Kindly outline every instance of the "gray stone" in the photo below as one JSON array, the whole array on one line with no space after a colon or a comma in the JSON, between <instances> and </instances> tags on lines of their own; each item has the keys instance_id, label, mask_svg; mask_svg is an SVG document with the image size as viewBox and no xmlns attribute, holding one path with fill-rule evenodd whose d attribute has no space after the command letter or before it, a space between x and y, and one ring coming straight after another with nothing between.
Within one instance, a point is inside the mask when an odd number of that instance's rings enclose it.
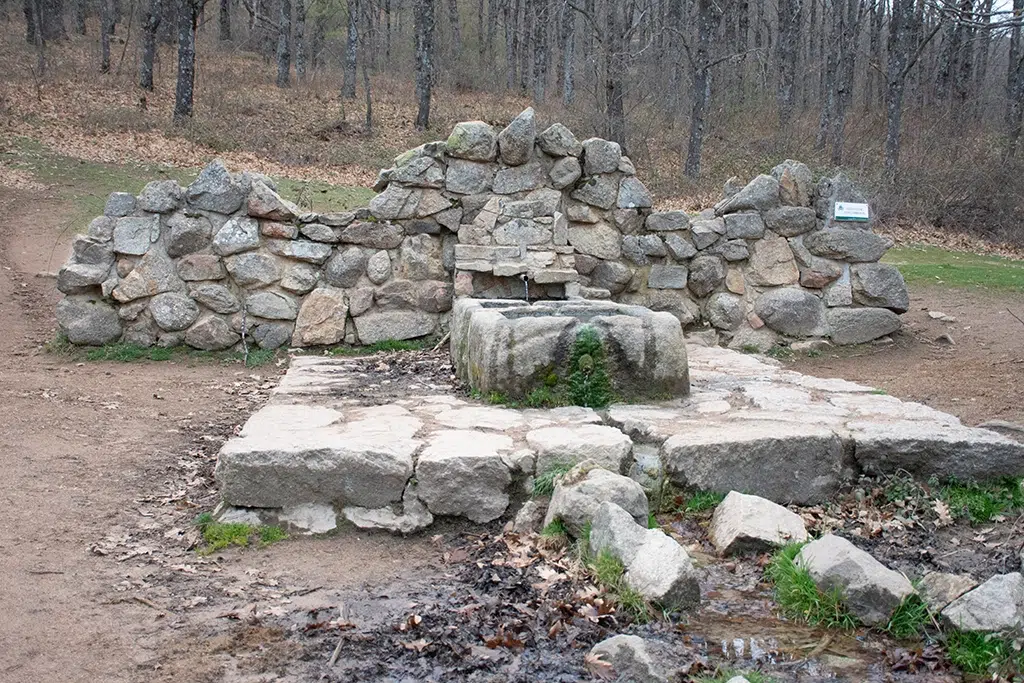
<instances>
[{"instance_id":1,"label":"gray stone","mask_svg":"<svg viewBox=\"0 0 1024 683\"><path fill-rule=\"evenodd\" d=\"M803 237L799 236L787 240L790 246L800 270L800 284L805 287L817 289L823 289L839 278L844 278L848 282L848 275L849 265L844 263L812 255L803 244Z\"/></svg>"},{"instance_id":2,"label":"gray stone","mask_svg":"<svg viewBox=\"0 0 1024 683\"><path fill-rule=\"evenodd\" d=\"M768 327L784 335L795 337L814 337L827 335L829 330L826 318L826 311L821 299L800 288L780 288L764 292L756 301L754 311Z\"/></svg>"},{"instance_id":3,"label":"gray stone","mask_svg":"<svg viewBox=\"0 0 1024 683\"><path fill-rule=\"evenodd\" d=\"M785 238L770 233L766 238L754 241L747 274L747 279L750 284L761 286L777 286L793 284L797 283L800 275L793 252Z\"/></svg>"},{"instance_id":4,"label":"gray stone","mask_svg":"<svg viewBox=\"0 0 1024 683\"><path fill-rule=\"evenodd\" d=\"M393 184L388 186L386 190L372 199L369 204L370 214L377 219L384 221L399 219L424 218L452 208L452 201L442 195L440 191L432 189L408 188ZM344 242L345 231L359 224L350 224L341 234Z\"/></svg>"},{"instance_id":5,"label":"gray stone","mask_svg":"<svg viewBox=\"0 0 1024 683\"><path fill-rule=\"evenodd\" d=\"M186 331L184 340L187 345L201 350L214 351L229 349L240 341L240 336L234 332L226 321L216 315L206 315L200 319Z\"/></svg>"},{"instance_id":6,"label":"gray stone","mask_svg":"<svg viewBox=\"0 0 1024 683\"><path fill-rule=\"evenodd\" d=\"M664 241L670 256L677 261L685 261L690 259L697 255L697 249L690 241L678 234L669 234L664 236Z\"/></svg>"},{"instance_id":7,"label":"gray stone","mask_svg":"<svg viewBox=\"0 0 1024 683\"><path fill-rule=\"evenodd\" d=\"M622 239L622 255L631 262L637 265L647 265L651 263L650 257L664 257L667 253L666 248L660 237L656 235L625 235Z\"/></svg>"},{"instance_id":8,"label":"gray stone","mask_svg":"<svg viewBox=\"0 0 1024 683\"><path fill-rule=\"evenodd\" d=\"M247 207L249 215L258 218L266 218L270 220L280 220L287 221L296 219L302 213L300 209L277 193L260 180L252 180L252 187L249 191L249 199Z\"/></svg>"},{"instance_id":9,"label":"gray stone","mask_svg":"<svg viewBox=\"0 0 1024 683\"><path fill-rule=\"evenodd\" d=\"M1007 574L995 575L979 586L951 602L941 613L944 620L952 626L962 631L977 632L1015 632L1024 626L1024 577L1017 572Z\"/></svg>"},{"instance_id":10,"label":"gray stone","mask_svg":"<svg viewBox=\"0 0 1024 683\"><path fill-rule=\"evenodd\" d=\"M826 313L832 341L839 345L848 345L864 343L894 333L900 329L901 323L898 315L887 309L875 308L832 308Z\"/></svg>"},{"instance_id":11,"label":"gray stone","mask_svg":"<svg viewBox=\"0 0 1024 683\"><path fill-rule=\"evenodd\" d=\"M813 190L813 179L810 169L803 163L787 159L782 163L772 169L772 176L778 180L780 201L786 205L801 207L810 207Z\"/></svg>"},{"instance_id":12,"label":"gray stone","mask_svg":"<svg viewBox=\"0 0 1024 683\"><path fill-rule=\"evenodd\" d=\"M324 278L331 286L346 288L355 286L365 271L368 256L363 250L357 247L350 247L342 251L340 250L327 262L324 272Z\"/></svg>"},{"instance_id":13,"label":"gray stone","mask_svg":"<svg viewBox=\"0 0 1024 683\"><path fill-rule=\"evenodd\" d=\"M370 309L374 302L374 289L367 287L351 289L348 293L349 299L349 314L354 317L361 315Z\"/></svg>"},{"instance_id":14,"label":"gray stone","mask_svg":"<svg viewBox=\"0 0 1024 683\"><path fill-rule=\"evenodd\" d=\"M624 209L649 208L653 205L653 199L650 193L644 184L634 176L626 176L620 181L617 199L617 208Z\"/></svg>"},{"instance_id":15,"label":"gray stone","mask_svg":"<svg viewBox=\"0 0 1024 683\"><path fill-rule=\"evenodd\" d=\"M185 281L219 280L224 278L226 274L222 260L218 256L210 254L191 254L178 260L177 265L177 272L180 278Z\"/></svg>"},{"instance_id":16,"label":"gray stone","mask_svg":"<svg viewBox=\"0 0 1024 683\"><path fill-rule=\"evenodd\" d=\"M137 255L146 254L152 243L159 238L160 230L159 219L155 217L142 218L132 217L118 218L113 233L113 251L120 254Z\"/></svg>"},{"instance_id":17,"label":"gray stone","mask_svg":"<svg viewBox=\"0 0 1024 683\"><path fill-rule=\"evenodd\" d=\"M58 273L57 282L57 289L64 293L75 293L84 288L101 284L109 278L110 265L97 265L76 263L64 265Z\"/></svg>"},{"instance_id":18,"label":"gray stone","mask_svg":"<svg viewBox=\"0 0 1024 683\"><path fill-rule=\"evenodd\" d=\"M923 576L918 587L919 595L933 613L939 613L954 600L977 586L977 581L969 575L961 575L938 572L929 572Z\"/></svg>"},{"instance_id":19,"label":"gray stone","mask_svg":"<svg viewBox=\"0 0 1024 683\"><path fill-rule=\"evenodd\" d=\"M195 180L185 189L185 196L191 206L200 209L225 214L232 214L241 207L249 188L245 182L229 173L222 161L218 159L212 162L203 169Z\"/></svg>"},{"instance_id":20,"label":"gray stone","mask_svg":"<svg viewBox=\"0 0 1024 683\"><path fill-rule=\"evenodd\" d=\"M619 634L606 639L598 643L591 648L588 661L598 660L604 665L610 666L610 671L605 671L602 666L602 679L634 683L667 683L669 679L661 673L648 651L645 641L639 636Z\"/></svg>"},{"instance_id":21,"label":"gray stone","mask_svg":"<svg viewBox=\"0 0 1024 683\"><path fill-rule=\"evenodd\" d=\"M532 107L529 107L521 113L504 129L498 134L498 144L501 161L511 166L523 165L532 157L537 131L534 111Z\"/></svg>"},{"instance_id":22,"label":"gray stone","mask_svg":"<svg viewBox=\"0 0 1024 683\"><path fill-rule=\"evenodd\" d=\"M56 318L60 330L72 344L83 345L103 345L117 341L122 335L121 321L114 307L93 296L66 296L57 305Z\"/></svg>"},{"instance_id":23,"label":"gray stone","mask_svg":"<svg viewBox=\"0 0 1024 683\"><path fill-rule=\"evenodd\" d=\"M278 240L293 240L297 238L299 234L299 227L293 224L265 220L260 222L260 232L263 236ZM313 230L330 230L330 227L320 224L308 224L318 226ZM332 236L336 237L332 229ZM305 228L306 224L302 226Z\"/></svg>"},{"instance_id":24,"label":"gray stone","mask_svg":"<svg viewBox=\"0 0 1024 683\"><path fill-rule=\"evenodd\" d=\"M398 264L396 269L398 276L410 280L447 280L449 276L444 266L443 246L442 239L426 234L408 236L403 242L399 252Z\"/></svg>"},{"instance_id":25,"label":"gray stone","mask_svg":"<svg viewBox=\"0 0 1024 683\"><path fill-rule=\"evenodd\" d=\"M704 254L694 257L690 263L688 277L688 288L699 298L704 298L713 292L725 279L725 267L720 257Z\"/></svg>"},{"instance_id":26,"label":"gray stone","mask_svg":"<svg viewBox=\"0 0 1024 683\"><path fill-rule=\"evenodd\" d=\"M381 250L372 255L366 262L366 270L367 276L373 284L377 285L381 284L390 278L392 273L392 266L390 257L387 251Z\"/></svg>"},{"instance_id":27,"label":"gray stone","mask_svg":"<svg viewBox=\"0 0 1024 683\"><path fill-rule=\"evenodd\" d=\"M621 292L630 281L633 275L633 271L623 264L616 261L608 261L602 260L595 265L591 272L591 283L596 287L605 289L614 294ZM577 255L577 263L581 263L581 257Z\"/></svg>"},{"instance_id":28,"label":"gray stone","mask_svg":"<svg viewBox=\"0 0 1024 683\"><path fill-rule=\"evenodd\" d=\"M915 591L909 580L898 572L888 569L869 554L843 538L830 534L803 546L794 563L808 570L818 589L824 591L838 590L850 612L866 625L871 626L886 624L897 607Z\"/></svg>"},{"instance_id":29,"label":"gray stone","mask_svg":"<svg viewBox=\"0 0 1024 683\"><path fill-rule=\"evenodd\" d=\"M772 423L750 421L731 424L724 430L720 424L689 424L684 431L669 437L662 446L661 455L667 476L678 485L725 493L732 490L743 491L781 503L812 504L828 500L846 479L847 458L842 439L830 429L819 425L782 422Z\"/></svg>"},{"instance_id":30,"label":"gray stone","mask_svg":"<svg viewBox=\"0 0 1024 683\"><path fill-rule=\"evenodd\" d=\"M764 236L765 224L759 213L744 212L731 214L724 216L724 222L726 231L725 235L727 239L759 239Z\"/></svg>"},{"instance_id":31,"label":"gray stone","mask_svg":"<svg viewBox=\"0 0 1024 683\"><path fill-rule=\"evenodd\" d=\"M734 294L722 292L710 295L707 305L707 320L716 328L726 330L736 329L745 319L745 312L742 298Z\"/></svg>"},{"instance_id":32,"label":"gray stone","mask_svg":"<svg viewBox=\"0 0 1024 683\"><path fill-rule=\"evenodd\" d=\"M621 256L621 235L616 229L604 222L593 224L584 224L570 223L568 231L568 243L574 247L577 252L599 258L612 260L617 259Z\"/></svg>"},{"instance_id":33,"label":"gray stone","mask_svg":"<svg viewBox=\"0 0 1024 683\"><path fill-rule=\"evenodd\" d=\"M445 173L443 168L435 159L426 155L422 155L402 160L405 162L390 170L389 181L399 183L405 186L440 189L444 186Z\"/></svg>"},{"instance_id":34,"label":"gray stone","mask_svg":"<svg viewBox=\"0 0 1024 683\"><path fill-rule=\"evenodd\" d=\"M277 282L281 277L281 269L278 261L274 256L259 252L239 254L229 257L225 260L228 272L238 285L244 287L263 287Z\"/></svg>"},{"instance_id":35,"label":"gray stone","mask_svg":"<svg viewBox=\"0 0 1024 683\"><path fill-rule=\"evenodd\" d=\"M720 256L727 261L740 261L748 259L750 255L750 251L746 241L742 239L730 239L732 240L721 241L711 248L709 252Z\"/></svg>"},{"instance_id":36,"label":"gray stone","mask_svg":"<svg viewBox=\"0 0 1024 683\"><path fill-rule=\"evenodd\" d=\"M690 609L698 606L700 601L699 575L687 553L678 543L657 529L648 529L636 523L628 512L609 501L600 505L593 520L590 541L591 552L596 556L606 551L625 565L625 583L648 599L670 609Z\"/></svg>"},{"instance_id":37,"label":"gray stone","mask_svg":"<svg viewBox=\"0 0 1024 683\"><path fill-rule=\"evenodd\" d=\"M168 291L184 291L185 286L178 276L173 262L162 249L153 248L139 261L135 268L124 277L112 292L113 298L122 303Z\"/></svg>"},{"instance_id":38,"label":"gray stone","mask_svg":"<svg viewBox=\"0 0 1024 683\"><path fill-rule=\"evenodd\" d=\"M572 132L563 124L555 123L540 133L537 137L537 144L544 153L557 157L580 156L583 151L583 146Z\"/></svg>"},{"instance_id":39,"label":"gray stone","mask_svg":"<svg viewBox=\"0 0 1024 683\"><path fill-rule=\"evenodd\" d=\"M190 287L189 295L199 303L216 313L223 314L229 314L237 312L241 309L241 305L237 297L225 286L218 284L201 284Z\"/></svg>"},{"instance_id":40,"label":"gray stone","mask_svg":"<svg viewBox=\"0 0 1024 683\"><path fill-rule=\"evenodd\" d=\"M581 425L579 426L568 426L546 427L528 432L526 436L527 445L536 453L536 471L542 474L558 466L575 465L584 461L591 461L594 465L615 472L623 472L632 450L632 444L627 436L615 428L601 425Z\"/></svg>"},{"instance_id":41,"label":"gray stone","mask_svg":"<svg viewBox=\"0 0 1024 683\"><path fill-rule=\"evenodd\" d=\"M561 520L573 536L578 536L592 521L602 503L610 501L628 512L638 524L646 526L649 510L646 495L640 484L628 477L603 469L592 461L584 461L571 470L556 479L554 491L544 521L544 527L556 520Z\"/></svg>"},{"instance_id":42,"label":"gray stone","mask_svg":"<svg viewBox=\"0 0 1024 683\"><path fill-rule=\"evenodd\" d=\"M355 327L360 343L366 345L387 340L402 340L422 337L435 333L437 324L437 315L421 311L403 311L397 310L363 314L354 318Z\"/></svg>"},{"instance_id":43,"label":"gray stone","mask_svg":"<svg viewBox=\"0 0 1024 683\"><path fill-rule=\"evenodd\" d=\"M236 216L229 219L217 232L213 240L213 249L218 255L226 256L253 249L259 246L260 240L259 224L256 220L243 216Z\"/></svg>"},{"instance_id":44,"label":"gray stone","mask_svg":"<svg viewBox=\"0 0 1024 683\"><path fill-rule=\"evenodd\" d=\"M733 338L728 344L728 348L746 353L753 349L756 353L767 353L779 343L778 335L766 326L758 329L753 329L744 324L734 333Z\"/></svg>"},{"instance_id":45,"label":"gray stone","mask_svg":"<svg viewBox=\"0 0 1024 683\"><path fill-rule=\"evenodd\" d=\"M568 202L565 210L567 218L570 222L593 223L597 223L600 219L598 212L591 206L583 203L575 202Z\"/></svg>"},{"instance_id":46,"label":"gray stone","mask_svg":"<svg viewBox=\"0 0 1024 683\"><path fill-rule=\"evenodd\" d=\"M298 230L304 236L311 240L328 244L338 242L340 238L337 232L331 227L321 223L313 223L303 224ZM291 237L294 239L295 235Z\"/></svg>"},{"instance_id":47,"label":"gray stone","mask_svg":"<svg viewBox=\"0 0 1024 683\"><path fill-rule=\"evenodd\" d=\"M804 244L812 254L850 262L877 262L892 245L892 241L867 230L847 229L828 229L814 232L804 236Z\"/></svg>"},{"instance_id":48,"label":"gray stone","mask_svg":"<svg viewBox=\"0 0 1024 683\"><path fill-rule=\"evenodd\" d=\"M962 481L981 481L1024 474L1024 444L989 430L927 420L896 420L886 422L870 421L852 421L846 424L856 444L856 457L859 465L866 471L873 474L892 474L905 471L925 479L932 476L953 477Z\"/></svg>"},{"instance_id":49,"label":"gray stone","mask_svg":"<svg viewBox=\"0 0 1024 683\"><path fill-rule=\"evenodd\" d=\"M116 218L128 216L134 212L136 207L136 198L132 194L124 192L113 192L109 196L106 202L103 215Z\"/></svg>"},{"instance_id":50,"label":"gray stone","mask_svg":"<svg viewBox=\"0 0 1024 683\"><path fill-rule=\"evenodd\" d=\"M173 180L164 180L160 181L154 181L147 184L137 198L137 207L143 211L154 213L168 213L180 208L184 195L182 188Z\"/></svg>"},{"instance_id":51,"label":"gray stone","mask_svg":"<svg viewBox=\"0 0 1024 683\"><path fill-rule=\"evenodd\" d=\"M765 213L764 220L766 227L777 234L786 237L792 237L812 231L817 227L817 219L814 209L804 206L781 206Z\"/></svg>"},{"instance_id":52,"label":"gray stone","mask_svg":"<svg viewBox=\"0 0 1024 683\"><path fill-rule=\"evenodd\" d=\"M688 271L686 266L678 265L654 265L651 268L648 278L648 286L653 289L685 289L687 285Z\"/></svg>"},{"instance_id":53,"label":"gray stone","mask_svg":"<svg viewBox=\"0 0 1024 683\"><path fill-rule=\"evenodd\" d=\"M88 226L87 235L90 237L102 242L110 242L113 238L115 227L117 223L117 219L106 216L100 216L92 220Z\"/></svg>"},{"instance_id":54,"label":"gray stone","mask_svg":"<svg viewBox=\"0 0 1024 683\"><path fill-rule=\"evenodd\" d=\"M779 206L779 182L773 177L766 175L759 175L736 194L721 201L714 208L715 214L721 216L725 214L752 210L764 213Z\"/></svg>"},{"instance_id":55,"label":"gray stone","mask_svg":"<svg viewBox=\"0 0 1024 683\"><path fill-rule=\"evenodd\" d=\"M754 551L758 552L767 551L790 543L805 542L808 538L804 522L799 515L775 503L763 498L731 491L715 509L710 528L711 540L720 554L727 555Z\"/></svg>"},{"instance_id":56,"label":"gray stone","mask_svg":"<svg viewBox=\"0 0 1024 683\"><path fill-rule=\"evenodd\" d=\"M578 181L582 174L582 169L577 157L568 156L558 160L553 164L549 174L553 187L559 190L566 188Z\"/></svg>"},{"instance_id":57,"label":"gray stone","mask_svg":"<svg viewBox=\"0 0 1024 683\"><path fill-rule=\"evenodd\" d=\"M572 198L605 210L610 209L616 204L618 196L618 182L614 176L606 175L596 175L583 178L577 185L576 189L570 194Z\"/></svg>"},{"instance_id":58,"label":"gray stone","mask_svg":"<svg viewBox=\"0 0 1024 683\"><path fill-rule=\"evenodd\" d=\"M548 188L540 188L529 193L525 199L517 201L505 201L501 203L500 213L502 217L531 219L541 217L551 217L555 215L561 202L562 194L556 190Z\"/></svg>"},{"instance_id":59,"label":"gray stone","mask_svg":"<svg viewBox=\"0 0 1024 683\"><path fill-rule=\"evenodd\" d=\"M168 228L166 246L167 254L173 258L191 254L205 249L210 246L212 227L210 222L205 216L191 217L180 214L175 214L168 219L167 224Z\"/></svg>"},{"instance_id":60,"label":"gray stone","mask_svg":"<svg viewBox=\"0 0 1024 683\"><path fill-rule=\"evenodd\" d=\"M349 243L376 249L392 249L400 246L405 234L401 226L390 223L356 222L341 230L340 237L342 242Z\"/></svg>"},{"instance_id":61,"label":"gray stone","mask_svg":"<svg viewBox=\"0 0 1024 683\"><path fill-rule=\"evenodd\" d=\"M541 245L551 243L553 238L552 226L539 223L531 219L516 218L497 226L493 233L494 240L497 244L510 246L521 245Z\"/></svg>"},{"instance_id":62,"label":"gray stone","mask_svg":"<svg viewBox=\"0 0 1024 683\"><path fill-rule=\"evenodd\" d=\"M596 138L590 138L582 142L583 152L584 171L586 175L590 175L614 172L618 170L621 154L621 148L618 143Z\"/></svg>"},{"instance_id":63,"label":"gray stone","mask_svg":"<svg viewBox=\"0 0 1024 683\"><path fill-rule=\"evenodd\" d=\"M272 239L264 241L267 250L274 254L301 261L317 264L323 264L333 253L332 245L303 240L280 240Z\"/></svg>"},{"instance_id":64,"label":"gray stone","mask_svg":"<svg viewBox=\"0 0 1024 683\"><path fill-rule=\"evenodd\" d=\"M292 342L297 346L332 345L344 340L348 310L348 300L343 290L330 287L321 287L310 292L303 301L297 318Z\"/></svg>"},{"instance_id":65,"label":"gray stone","mask_svg":"<svg viewBox=\"0 0 1024 683\"><path fill-rule=\"evenodd\" d=\"M353 506L345 507L342 512L346 519L359 528L366 529L379 529L407 535L423 529L431 525L434 518L424 504L417 496L415 485L408 485L403 495L400 514L390 507L374 509Z\"/></svg>"},{"instance_id":66,"label":"gray stone","mask_svg":"<svg viewBox=\"0 0 1024 683\"><path fill-rule=\"evenodd\" d=\"M693 222L691 226L691 236L694 246L699 250L703 250L714 244L721 236L725 234L725 226L723 218L715 219L702 219Z\"/></svg>"},{"instance_id":67,"label":"gray stone","mask_svg":"<svg viewBox=\"0 0 1024 683\"><path fill-rule=\"evenodd\" d=\"M909 294L903 277L898 268L890 264L876 263L864 263L851 266L853 301L862 305L889 309L897 313L905 313L909 308Z\"/></svg>"},{"instance_id":68,"label":"gray stone","mask_svg":"<svg viewBox=\"0 0 1024 683\"><path fill-rule=\"evenodd\" d=\"M274 322L262 321L254 327L249 330L249 333L260 348L271 350L279 348L289 343L292 337L294 328L294 323L290 322Z\"/></svg>"},{"instance_id":69,"label":"gray stone","mask_svg":"<svg viewBox=\"0 0 1024 683\"><path fill-rule=\"evenodd\" d=\"M193 300L187 296L173 292L169 292L156 295L150 301L149 310L155 322L164 331L178 331L186 329L194 323L200 314L199 308Z\"/></svg>"},{"instance_id":70,"label":"gray stone","mask_svg":"<svg viewBox=\"0 0 1024 683\"><path fill-rule=\"evenodd\" d=\"M494 165L458 159L451 159L448 164L445 186L448 191L461 194L476 194L486 192L491 189L495 172Z\"/></svg>"},{"instance_id":71,"label":"gray stone","mask_svg":"<svg viewBox=\"0 0 1024 683\"><path fill-rule=\"evenodd\" d=\"M493 192L497 194L510 194L538 189L545 186L547 178L547 170L539 161L532 161L526 164L502 169L496 173L493 183Z\"/></svg>"},{"instance_id":72,"label":"gray stone","mask_svg":"<svg viewBox=\"0 0 1024 683\"><path fill-rule=\"evenodd\" d=\"M647 230L654 231L678 231L687 229L690 224L689 216L683 211L654 212L647 217L645 223Z\"/></svg>"},{"instance_id":73,"label":"gray stone","mask_svg":"<svg viewBox=\"0 0 1024 683\"><path fill-rule=\"evenodd\" d=\"M355 220L356 216L355 212L350 211L336 212L317 215L317 221L311 222L319 222L330 227L344 227L350 224Z\"/></svg>"},{"instance_id":74,"label":"gray stone","mask_svg":"<svg viewBox=\"0 0 1024 683\"><path fill-rule=\"evenodd\" d=\"M450 309L453 285L447 281L413 281L393 279L377 290L375 297L379 308L387 310L398 309L411 309L433 313L439 313Z\"/></svg>"},{"instance_id":75,"label":"gray stone","mask_svg":"<svg viewBox=\"0 0 1024 683\"><path fill-rule=\"evenodd\" d=\"M319 272L317 268L305 263L297 263L289 266L286 270L280 282L281 288L292 293L301 295L309 292L315 287L319 279Z\"/></svg>"},{"instance_id":76,"label":"gray stone","mask_svg":"<svg viewBox=\"0 0 1024 683\"><path fill-rule=\"evenodd\" d=\"M462 516L478 523L485 523L500 517L505 511L509 502L507 491L511 476L501 457L513 450L513 440L507 436L472 430L445 430L432 433L416 464L416 475L418 494L433 514Z\"/></svg>"},{"instance_id":77,"label":"gray stone","mask_svg":"<svg viewBox=\"0 0 1024 683\"><path fill-rule=\"evenodd\" d=\"M493 127L482 121L458 122L449 137L446 144L447 154L453 157L478 161L493 161L497 154L498 137Z\"/></svg>"},{"instance_id":78,"label":"gray stone","mask_svg":"<svg viewBox=\"0 0 1024 683\"><path fill-rule=\"evenodd\" d=\"M253 415L242 429L240 436L227 442L219 452L215 474L225 503L239 506L275 508L307 503L321 503L378 508L400 501L407 483L413 472L413 455L423 443L413 438L423 423L401 407L391 405L357 409L347 422L341 423L342 414L332 409L310 406L269 404Z\"/></svg>"},{"instance_id":79,"label":"gray stone","mask_svg":"<svg viewBox=\"0 0 1024 683\"><path fill-rule=\"evenodd\" d=\"M295 320L299 311L295 301L290 297L282 293L265 291L250 293L246 298L245 303L247 312L254 316L275 320Z\"/></svg>"}]
</instances>

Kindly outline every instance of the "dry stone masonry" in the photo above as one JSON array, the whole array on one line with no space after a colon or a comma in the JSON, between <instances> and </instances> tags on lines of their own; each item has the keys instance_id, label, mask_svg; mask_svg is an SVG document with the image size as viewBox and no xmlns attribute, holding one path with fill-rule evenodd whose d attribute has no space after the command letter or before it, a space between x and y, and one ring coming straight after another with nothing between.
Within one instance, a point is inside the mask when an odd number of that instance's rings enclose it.
<instances>
[{"instance_id":1,"label":"dry stone masonry","mask_svg":"<svg viewBox=\"0 0 1024 683\"><path fill-rule=\"evenodd\" d=\"M867 341L895 332L908 305L907 290L897 269L877 262L891 243L862 223L835 221L834 202L864 200L843 176L815 181L806 165L789 160L728 195L713 208L696 214L654 210L652 196L617 143L594 138L581 141L560 123L538 132L533 109L527 109L501 132L479 120L457 124L447 140L425 144L398 156L374 186L379 193L366 208L339 213L307 213L280 196L270 178L254 173L230 173L220 161L210 164L188 188L169 180L150 182L139 195L112 193L103 212L75 242L70 260L59 272L58 287L66 295L56 310L61 331L75 344L99 345L115 341L216 350L239 346L243 334L260 347L362 344L435 335L448 329L453 298L522 299L603 299L669 313L684 327L712 325L732 346L765 349L784 338L829 338L840 345Z\"/></svg>"}]
</instances>

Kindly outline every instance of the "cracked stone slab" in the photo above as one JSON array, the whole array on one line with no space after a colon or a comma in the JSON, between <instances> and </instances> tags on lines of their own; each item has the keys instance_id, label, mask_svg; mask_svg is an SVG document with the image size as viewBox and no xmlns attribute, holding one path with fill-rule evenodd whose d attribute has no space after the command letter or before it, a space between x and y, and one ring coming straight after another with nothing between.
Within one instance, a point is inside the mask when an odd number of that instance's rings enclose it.
<instances>
[{"instance_id":1,"label":"cracked stone slab","mask_svg":"<svg viewBox=\"0 0 1024 683\"><path fill-rule=\"evenodd\" d=\"M438 515L462 516L478 523L489 522L501 516L508 506L509 498L507 491L511 476L502 456L512 451L515 444L509 436L473 430L454 429L434 432L429 436L427 445L419 457L416 468L418 495L426 504L431 513Z\"/></svg>"}]
</instances>

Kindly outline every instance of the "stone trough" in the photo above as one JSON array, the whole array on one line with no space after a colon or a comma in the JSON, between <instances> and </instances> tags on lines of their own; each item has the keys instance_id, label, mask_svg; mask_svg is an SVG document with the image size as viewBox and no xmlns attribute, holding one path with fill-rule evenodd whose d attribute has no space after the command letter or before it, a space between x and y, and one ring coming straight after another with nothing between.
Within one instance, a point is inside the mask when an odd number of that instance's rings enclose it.
<instances>
[{"instance_id":1,"label":"stone trough","mask_svg":"<svg viewBox=\"0 0 1024 683\"><path fill-rule=\"evenodd\" d=\"M964 426L955 416L875 392L872 388L843 380L812 377L783 369L777 361L719 348L688 346L690 394L667 401L613 405L599 412L587 408L515 409L487 405L425 381L403 395L373 406L351 396L353 388L365 389L367 378L356 359L298 356L270 399L222 449L216 470L226 514L267 521L314 520L317 531L333 528L339 515L362 527L384 528L407 533L431 524L435 516L455 516L483 524L507 514L513 501L527 497L532 478L553 467L590 460L646 483L668 479L676 485L726 493L733 490L763 497L782 504L824 502L863 473L890 474L903 470L920 477L953 476L965 480L1024 474L1024 445L989 430ZM495 309L466 307L511 321Z\"/></svg>"},{"instance_id":2,"label":"stone trough","mask_svg":"<svg viewBox=\"0 0 1024 683\"><path fill-rule=\"evenodd\" d=\"M531 389L563 379L573 344L580 330L587 326L596 331L606 352L609 374L617 394L631 398L668 398L688 394L689 386L685 341L679 320L669 313L652 311L644 307L590 300L544 301L532 304L513 300L481 300L464 298L456 301L453 308L451 331L452 356L458 376L471 387L485 394L496 392L513 397L526 396Z\"/></svg>"}]
</instances>

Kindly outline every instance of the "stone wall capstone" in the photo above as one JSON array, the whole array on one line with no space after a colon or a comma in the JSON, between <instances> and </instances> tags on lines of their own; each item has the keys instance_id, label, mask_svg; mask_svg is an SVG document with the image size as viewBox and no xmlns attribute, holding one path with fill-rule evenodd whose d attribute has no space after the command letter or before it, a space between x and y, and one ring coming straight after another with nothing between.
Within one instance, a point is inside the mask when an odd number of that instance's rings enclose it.
<instances>
[{"instance_id":1,"label":"stone wall capstone","mask_svg":"<svg viewBox=\"0 0 1024 683\"><path fill-rule=\"evenodd\" d=\"M74 344L96 345L114 342L221 350L241 345L243 335L262 348L370 343L435 335L448 328L453 296L548 299L579 297L610 300L673 313L685 327L712 326L732 346L766 349L787 338L824 337L840 344L862 343L897 331L909 303L905 283L894 266L877 263L892 242L871 231L871 224L835 221L834 202L864 200L845 176L815 180L806 165L789 159L742 187L730 181L725 198L714 207L695 214L654 210L652 196L617 143L594 138L581 141L561 123L538 132L533 109L527 109L500 132L483 121L459 122L447 140L428 143L400 155L380 173L368 208L332 213L309 213L279 195L271 178L252 172L234 173L215 160L185 189L172 180L151 181L138 196L115 191L86 233L75 238L70 259L59 272L57 286L66 295L56 309L60 330Z\"/></svg>"}]
</instances>

